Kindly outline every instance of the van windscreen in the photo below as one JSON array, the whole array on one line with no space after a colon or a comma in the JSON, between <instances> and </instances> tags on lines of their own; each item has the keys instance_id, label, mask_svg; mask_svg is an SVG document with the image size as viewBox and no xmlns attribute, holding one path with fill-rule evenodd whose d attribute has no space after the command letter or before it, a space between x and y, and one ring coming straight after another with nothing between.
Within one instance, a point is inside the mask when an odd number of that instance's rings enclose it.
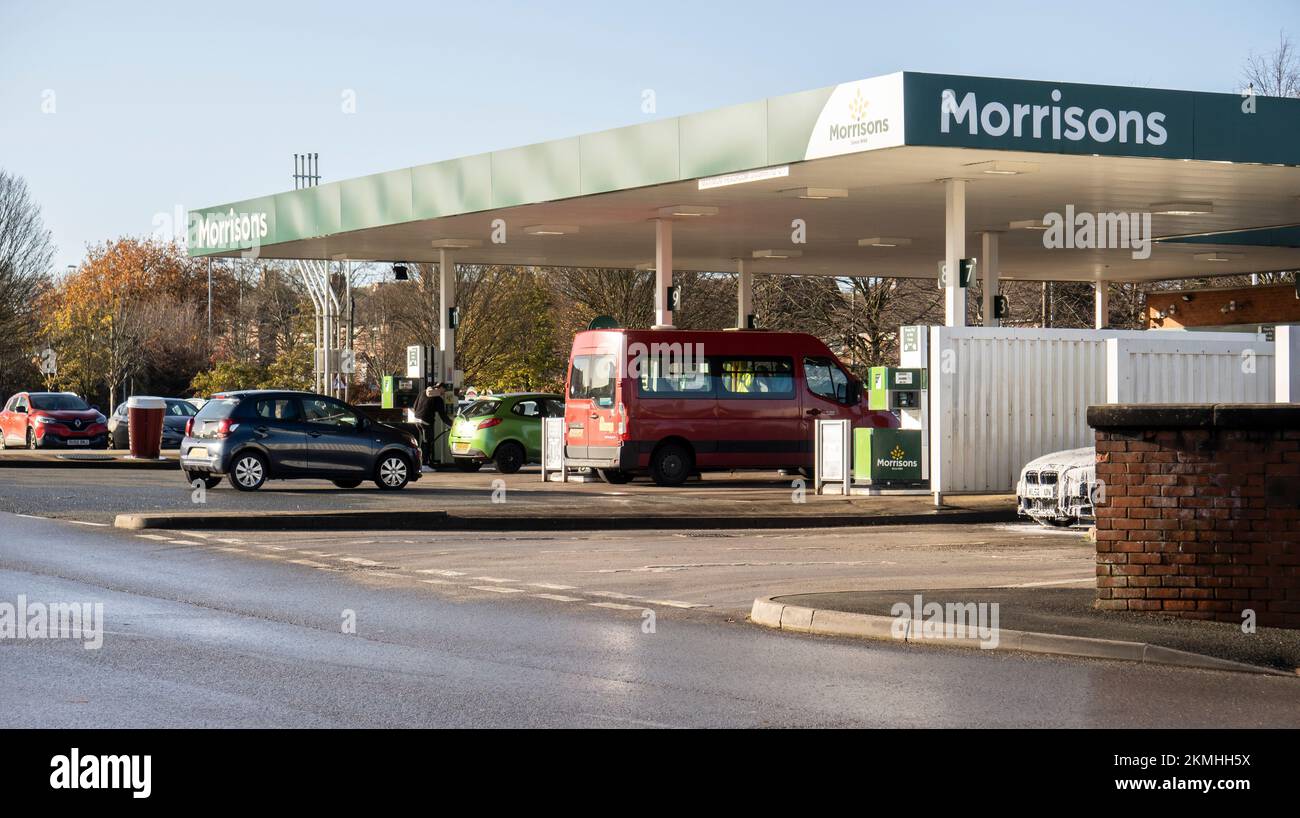
<instances>
[{"instance_id":1,"label":"van windscreen","mask_svg":"<svg viewBox=\"0 0 1300 818\"><path fill-rule=\"evenodd\" d=\"M609 406L613 404L614 396L614 383L617 376L617 363L616 356L612 354L596 354L592 355L577 355L573 357L569 381L569 397L576 399L589 399L601 406Z\"/></svg>"}]
</instances>

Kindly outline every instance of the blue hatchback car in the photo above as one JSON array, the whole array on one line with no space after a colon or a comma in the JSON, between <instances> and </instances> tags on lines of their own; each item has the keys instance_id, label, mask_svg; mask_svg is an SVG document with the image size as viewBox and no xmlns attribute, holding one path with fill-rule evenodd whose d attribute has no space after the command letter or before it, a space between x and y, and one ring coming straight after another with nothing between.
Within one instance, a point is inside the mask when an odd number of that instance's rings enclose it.
<instances>
[{"instance_id":1,"label":"blue hatchback car","mask_svg":"<svg viewBox=\"0 0 1300 818\"><path fill-rule=\"evenodd\" d=\"M365 480L373 480L381 490L398 490L420 477L420 453L415 439L404 431L375 421L336 398L305 392L266 390L222 392L213 396L190 422L180 448L180 464L188 482L200 480L211 489L226 475L234 489L256 491L269 479L329 479L341 488L354 488Z\"/></svg>"}]
</instances>

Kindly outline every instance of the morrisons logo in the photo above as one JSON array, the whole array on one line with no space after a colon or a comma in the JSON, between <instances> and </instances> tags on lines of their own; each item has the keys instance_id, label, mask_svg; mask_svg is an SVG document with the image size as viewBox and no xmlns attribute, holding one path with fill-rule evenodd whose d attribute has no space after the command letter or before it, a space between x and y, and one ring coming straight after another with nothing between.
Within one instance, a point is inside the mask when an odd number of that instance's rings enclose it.
<instances>
[{"instance_id":1,"label":"morrisons logo","mask_svg":"<svg viewBox=\"0 0 1300 818\"><path fill-rule=\"evenodd\" d=\"M250 241L257 243L268 236L269 232L266 212L237 212L231 209L225 213L190 213L188 243L192 246L211 248L235 247Z\"/></svg>"},{"instance_id":2,"label":"morrisons logo","mask_svg":"<svg viewBox=\"0 0 1300 818\"><path fill-rule=\"evenodd\" d=\"M888 458L883 457L877 458L876 465L883 468L915 468L919 465L917 459L907 459L906 454L902 447L896 444L890 452Z\"/></svg>"},{"instance_id":3,"label":"morrisons logo","mask_svg":"<svg viewBox=\"0 0 1300 818\"><path fill-rule=\"evenodd\" d=\"M829 123L829 140L832 142L849 139L859 139L878 134L889 133L889 120L887 116L875 119L868 119L869 102L858 90L849 104L849 112L852 122L846 123Z\"/></svg>"},{"instance_id":4,"label":"morrisons logo","mask_svg":"<svg viewBox=\"0 0 1300 818\"><path fill-rule=\"evenodd\" d=\"M1076 105L1063 105L1063 94L1058 88L1050 93L1051 104L1037 104L1032 101L1014 102L1009 105L1001 101L985 101L982 105L974 92L968 92L959 99L953 89L945 89L941 95L941 132L947 134L955 127L966 127L970 135L984 135L1000 137L1010 134L1013 138L1022 138L1081 141L1087 138L1099 143L1111 142L1162 145L1167 141L1164 113L1098 108L1090 111Z\"/></svg>"}]
</instances>

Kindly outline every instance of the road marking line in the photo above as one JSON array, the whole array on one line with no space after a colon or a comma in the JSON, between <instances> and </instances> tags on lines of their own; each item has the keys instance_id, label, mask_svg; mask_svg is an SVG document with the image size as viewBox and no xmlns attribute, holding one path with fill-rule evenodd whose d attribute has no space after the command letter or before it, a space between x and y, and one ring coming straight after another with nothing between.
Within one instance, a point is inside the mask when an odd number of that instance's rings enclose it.
<instances>
[{"instance_id":1,"label":"road marking line","mask_svg":"<svg viewBox=\"0 0 1300 818\"><path fill-rule=\"evenodd\" d=\"M340 561L346 562L369 567L378 566L382 565L382 563L363 558L355 557L341 557Z\"/></svg>"},{"instance_id":2,"label":"road marking line","mask_svg":"<svg viewBox=\"0 0 1300 818\"><path fill-rule=\"evenodd\" d=\"M454 585L454 583L448 580L440 579L420 579L419 582L428 584L445 585Z\"/></svg>"},{"instance_id":3,"label":"road marking line","mask_svg":"<svg viewBox=\"0 0 1300 818\"><path fill-rule=\"evenodd\" d=\"M211 535L199 532L189 531L179 531L176 533L186 537L195 537L203 539L207 539L211 537Z\"/></svg>"},{"instance_id":4,"label":"road marking line","mask_svg":"<svg viewBox=\"0 0 1300 818\"><path fill-rule=\"evenodd\" d=\"M158 541L168 541L170 538L166 536L151 534L138 534L135 536L142 538Z\"/></svg>"},{"instance_id":5,"label":"road marking line","mask_svg":"<svg viewBox=\"0 0 1300 818\"><path fill-rule=\"evenodd\" d=\"M527 583L532 587L541 588L551 590L575 590L577 586L549 583Z\"/></svg>"},{"instance_id":6,"label":"road marking line","mask_svg":"<svg viewBox=\"0 0 1300 818\"><path fill-rule=\"evenodd\" d=\"M597 603L589 603L591 606L618 610L639 611L645 610L644 606L627 605L618 603L606 602L601 602Z\"/></svg>"},{"instance_id":7,"label":"road marking line","mask_svg":"<svg viewBox=\"0 0 1300 818\"><path fill-rule=\"evenodd\" d=\"M542 594L532 594L533 597L560 602L573 602L582 601L581 597L575 597L556 594L540 593Z\"/></svg>"},{"instance_id":8,"label":"road marking line","mask_svg":"<svg viewBox=\"0 0 1300 818\"><path fill-rule=\"evenodd\" d=\"M333 570L333 568L329 565L308 559L295 559L288 561L291 563L315 568Z\"/></svg>"},{"instance_id":9,"label":"road marking line","mask_svg":"<svg viewBox=\"0 0 1300 818\"><path fill-rule=\"evenodd\" d=\"M711 607L710 605L669 600L664 600L648 599L644 600L649 604L660 605L679 608L689 609Z\"/></svg>"},{"instance_id":10,"label":"road marking line","mask_svg":"<svg viewBox=\"0 0 1300 818\"><path fill-rule=\"evenodd\" d=\"M24 518L33 519L45 519L45 518L37 515L21 514L15 514L15 516Z\"/></svg>"},{"instance_id":11,"label":"road marking line","mask_svg":"<svg viewBox=\"0 0 1300 818\"><path fill-rule=\"evenodd\" d=\"M521 589L511 588L496 586L471 586L469 587L475 590L500 593L506 594L521 593L525 592Z\"/></svg>"},{"instance_id":12,"label":"road marking line","mask_svg":"<svg viewBox=\"0 0 1300 818\"><path fill-rule=\"evenodd\" d=\"M498 583L518 583L519 580L486 576L476 576L471 578L474 579L487 582Z\"/></svg>"},{"instance_id":13,"label":"road marking line","mask_svg":"<svg viewBox=\"0 0 1300 818\"><path fill-rule=\"evenodd\" d=\"M614 599L621 599L630 600L641 599L641 597L618 592L606 591L593 591L588 593L592 596Z\"/></svg>"},{"instance_id":14,"label":"road marking line","mask_svg":"<svg viewBox=\"0 0 1300 818\"><path fill-rule=\"evenodd\" d=\"M73 520L69 520L70 523L80 525L86 526L101 527L109 527L110 524L93 522Z\"/></svg>"},{"instance_id":15,"label":"road marking line","mask_svg":"<svg viewBox=\"0 0 1300 818\"><path fill-rule=\"evenodd\" d=\"M241 539L235 538L217 538L217 541L220 542L232 544L242 544L245 542ZM138 535L141 536L150 536L148 535Z\"/></svg>"},{"instance_id":16,"label":"road marking line","mask_svg":"<svg viewBox=\"0 0 1300 818\"><path fill-rule=\"evenodd\" d=\"M248 553L247 549L235 547L220 547L215 550L227 552L236 553Z\"/></svg>"},{"instance_id":17,"label":"road marking line","mask_svg":"<svg viewBox=\"0 0 1300 818\"><path fill-rule=\"evenodd\" d=\"M455 571L438 569L417 569L416 573L433 574L448 577L457 577L464 576L464 573Z\"/></svg>"},{"instance_id":18,"label":"road marking line","mask_svg":"<svg viewBox=\"0 0 1300 818\"><path fill-rule=\"evenodd\" d=\"M197 541L189 540L171 539L166 541L171 544L182 545L202 545L203 543Z\"/></svg>"},{"instance_id":19,"label":"road marking line","mask_svg":"<svg viewBox=\"0 0 1300 818\"><path fill-rule=\"evenodd\" d=\"M1041 581L1007 585L993 586L997 588L1026 588L1085 583L1095 583L1097 577L1094 575L1088 577L1051 581Z\"/></svg>"}]
</instances>

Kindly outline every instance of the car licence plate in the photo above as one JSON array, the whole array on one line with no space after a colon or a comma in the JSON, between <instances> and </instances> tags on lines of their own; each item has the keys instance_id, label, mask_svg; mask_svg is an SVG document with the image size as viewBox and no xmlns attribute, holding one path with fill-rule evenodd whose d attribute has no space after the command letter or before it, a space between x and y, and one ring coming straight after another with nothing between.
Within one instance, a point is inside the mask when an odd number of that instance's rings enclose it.
<instances>
[{"instance_id":1,"label":"car licence plate","mask_svg":"<svg viewBox=\"0 0 1300 818\"><path fill-rule=\"evenodd\" d=\"M67 439L67 445L72 446L88 446L90 441L87 439Z\"/></svg>"},{"instance_id":2,"label":"car licence plate","mask_svg":"<svg viewBox=\"0 0 1300 818\"><path fill-rule=\"evenodd\" d=\"M188 457L199 458L204 458L208 457L208 450L204 447L192 447L189 451Z\"/></svg>"},{"instance_id":3,"label":"car licence plate","mask_svg":"<svg viewBox=\"0 0 1300 818\"><path fill-rule=\"evenodd\" d=\"M453 451L456 453L465 453L469 451L470 447L470 443L454 443L453 446Z\"/></svg>"}]
</instances>

